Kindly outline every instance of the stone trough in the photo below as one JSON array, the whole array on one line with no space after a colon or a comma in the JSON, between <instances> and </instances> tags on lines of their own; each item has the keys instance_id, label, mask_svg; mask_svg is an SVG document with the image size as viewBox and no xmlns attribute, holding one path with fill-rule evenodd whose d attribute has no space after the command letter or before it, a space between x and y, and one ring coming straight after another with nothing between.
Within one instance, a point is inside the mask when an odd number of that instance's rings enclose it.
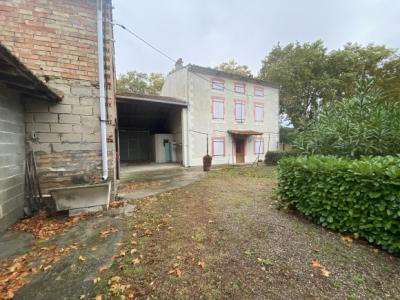
<instances>
[{"instance_id":1,"label":"stone trough","mask_svg":"<svg viewBox=\"0 0 400 300\"><path fill-rule=\"evenodd\" d=\"M97 211L108 208L110 202L111 190L111 182L91 185L81 185L69 187L56 188L49 191L54 202L54 207L56 211L69 211L70 215L82 212L88 212Z\"/></svg>"}]
</instances>

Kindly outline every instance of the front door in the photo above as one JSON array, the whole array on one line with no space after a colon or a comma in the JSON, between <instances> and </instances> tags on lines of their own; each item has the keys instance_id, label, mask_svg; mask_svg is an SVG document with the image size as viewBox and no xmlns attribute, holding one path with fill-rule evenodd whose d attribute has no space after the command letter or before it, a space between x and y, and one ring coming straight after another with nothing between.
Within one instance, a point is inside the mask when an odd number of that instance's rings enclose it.
<instances>
[{"instance_id":1,"label":"front door","mask_svg":"<svg viewBox=\"0 0 400 300\"><path fill-rule=\"evenodd\" d=\"M245 162L244 153L244 140L242 139L237 139L235 140L236 158L236 163L243 163Z\"/></svg>"}]
</instances>

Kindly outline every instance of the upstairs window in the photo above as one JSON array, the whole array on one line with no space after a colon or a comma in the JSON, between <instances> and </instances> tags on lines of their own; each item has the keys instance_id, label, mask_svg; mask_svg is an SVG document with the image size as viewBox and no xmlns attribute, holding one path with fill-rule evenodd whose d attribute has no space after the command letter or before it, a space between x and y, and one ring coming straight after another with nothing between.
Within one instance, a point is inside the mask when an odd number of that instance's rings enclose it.
<instances>
[{"instance_id":1,"label":"upstairs window","mask_svg":"<svg viewBox=\"0 0 400 300\"><path fill-rule=\"evenodd\" d=\"M246 85L243 83L235 82L234 85L234 90L236 93L245 94Z\"/></svg>"},{"instance_id":2,"label":"upstairs window","mask_svg":"<svg viewBox=\"0 0 400 300\"><path fill-rule=\"evenodd\" d=\"M261 103L256 103L254 109L254 116L255 122L263 122L264 120L264 105Z\"/></svg>"},{"instance_id":3,"label":"upstairs window","mask_svg":"<svg viewBox=\"0 0 400 300\"><path fill-rule=\"evenodd\" d=\"M224 84L225 84L224 80L220 79L214 79L216 78L212 79L211 84L212 89L217 90L223 91L224 89Z\"/></svg>"},{"instance_id":4,"label":"upstairs window","mask_svg":"<svg viewBox=\"0 0 400 300\"><path fill-rule=\"evenodd\" d=\"M217 138L212 138L212 155L215 157L221 157L225 156L225 138L221 137L215 137Z\"/></svg>"},{"instance_id":5,"label":"upstairs window","mask_svg":"<svg viewBox=\"0 0 400 300\"><path fill-rule=\"evenodd\" d=\"M241 100L235 100L235 107L234 111L235 117L235 121L239 123L244 123L245 121L245 101Z\"/></svg>"},{"instance_id":6,"label":"upstairs window","mask_svg":"<svg viewBox=\"0 0 400 300\"><path fill-rule=\"evenodd\" d=\"M223 120L224 118L224 99L220 98L212 98L212 119L215 120Z\"/></svg>"},{"instance_id":7,"label":"upstairs window","mask_svg":"<svg viewBox=\"0 0 400 300\"><path fill-rule=\"evenodd\" d=\"M264 88L260 86L255 86L254 89L254 95L260 97L264 97Z\"/></svg>"},{"instance_id":8,"label":"upstairs window","mask_svg":"<svg viewBox=\"0 0 400 300\"><path fill-rule=\"evenodd\" d=\"M254 140L254 153L257 154L264 154L264 140L263 138L259 138L255 137Z\"/></svg>"}]
</instances>

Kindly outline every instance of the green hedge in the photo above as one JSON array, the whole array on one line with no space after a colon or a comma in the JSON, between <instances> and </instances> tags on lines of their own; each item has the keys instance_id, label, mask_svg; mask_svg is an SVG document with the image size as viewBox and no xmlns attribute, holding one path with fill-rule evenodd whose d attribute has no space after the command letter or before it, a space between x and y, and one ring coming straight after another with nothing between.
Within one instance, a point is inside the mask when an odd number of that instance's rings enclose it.
<instances>
[{"instance_id":1,"label":"green hedge","mask_svg":"<svg viewBox=\"0 0 400 300\"><path fill-rule=\"evenodd\" d=\"M306 157L302 156L282 159L279 163L279 179L278 192L280 200L283 204L296 209L325 227L343 232L350 232L382 247L390 252L400 255L400 156L372 157L365 157L358 160L350 160L328 156L312 156Z\"/></svg>"},{"instance_id":2,"label":"green hedge","mask_svg":"<svg viewBox=\"0 0 400 300\"><path fill-rule=\"evenodd\" d=\"M287 152L279 151L269 151L265 154L265 158L264 163L267 165L277 165L279 161L280 160L285 157L295 156L297 154L293 151L285 151Z\"/></svg>"}]
</instances>

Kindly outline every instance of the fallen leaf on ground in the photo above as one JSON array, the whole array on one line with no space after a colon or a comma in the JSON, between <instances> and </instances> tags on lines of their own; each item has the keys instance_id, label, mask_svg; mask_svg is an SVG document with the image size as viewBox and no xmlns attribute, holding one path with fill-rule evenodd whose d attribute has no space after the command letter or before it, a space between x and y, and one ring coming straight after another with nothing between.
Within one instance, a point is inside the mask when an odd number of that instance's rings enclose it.
<instances>
[{"instance_id":1,"label":"fallen leaf on ground","mask_svg":"<svg viewBox=\"0 0 400 300\"><path fill-rule=\"evenodd\" d=\"M119 282L121 279L121 277L119 276L113 276L111 279L112 282Z\"/></svg>"},{"instance_id":2,"label":"fallen leaf on ground","mask_svg":"<svg viewBox=\"0 0 400 300\"><path fill-rule=\"evenodd\" d=\"M42 270L46 271L50 269L51 268L53 267L50 265L47 266L43 268L45 269Z\"/></svg>"},{"instance_id":3,"label":"fallen leaf on ground","mask_svg":"<svg viewBox=\"0 0 400 300\"><path fill-rule=\"evenodd\" d=\"M329 277L330 276L330 272L323 266L322 266L318 260L314 259L313 259L311 263L312 267L316 269L319 269L322 275L326 277Z\"/></svg>"},{"instance_id":4,"label":"fallen leaf on ground","mask_svg":"<svg viewBox=\"0 0 400 300\"><path fill-rule=\"evenodd\" d=\"M132 260L132 263L135 265L140 263L140 260L137 258L136 258Z\"/></svg>"},{"instance_id":5,"label":"fallen leaf on ground","mask_svg":"<svg viewBox=\"0 0 400 300\"><path fill-rule=\"evenodd\" d=\"M96 284L99 282L100 282L101 278L99 277L97 277L93 279L93 283Z\"/></svg>"},{"instance_id":6,"label":"fallen leaf on ground","mask_svg":"<svg viewBox=\"0 0 400 300\"><path fill-rule=\"evenodd\" d=\"M82 262L86 260L86 258L82 256L79 256L78 260L79 258L79 261L83 261Z\"/></svg>"},{"instance_id":7,"label":"fallen leaf on ground","mask_svg":"<svg viewBox=\"0 0 400 300\"><path fill-rule=\"evenodd\" d=\"M87 295L82 295L78 298L80 299L84 299L86 296Z\"/></svg>"},{"instance_id":8,"label":"fallen leaf on ground","mask_svg":"<svg viewBox=\"0 0 400 300\"><path fill-rule=\"evenodd\" d=\"M96 251L98 249L96 247L92 247L91 249L92 251Z\"/></svg>"},{"instance_id":9,"label":"fallen leaf on ground","mask_svg":"<svg viewBox=\"0 0 400 300\"><path fill-rule=\"evenodd\" d=\"M205 264L206 265L204 261L199 261L198 264L201 268L205 268Z\"/></svg>"},{"instance_id":10,"label":"fallen leaf on ground","mask_svg":"<svg viewBox=\"0 0 400 300\"><path fill-rule=\"evenodd\" d=\"M132 254L136 253L138 251L135 249L131 249L130 252Z\"/></svg>"},{"instance_id":11,"label":"fallen leaf on ground","mask_svg":"<svg viewBox=\"0 0 400 300\"><path fill-rule=\"evenodd\" d=\"M312 264L311 262L313 268L320 268L321 266L318 260L312 260Z\"/></svg>"},{"instance_id":12,"label":"fallen leaf on ground","mask_svg":"<svg viewBox=\"0 0 400 300\"><path fill-rule=\"evenodd\" d=\"M103 272L107 270L107 267L103 266L99 268L96 270L100 273Z\"/></svg>"},{"instance_id":13,"label":"fallen leaf on ground","mask_svg":"<svg viewBox=\"0 0 400 300\"><path fill-rule=\"evenodd\" d=\"M102 300L102 295L96 295L95 300Z\"/></svg>"}]
</instances>

